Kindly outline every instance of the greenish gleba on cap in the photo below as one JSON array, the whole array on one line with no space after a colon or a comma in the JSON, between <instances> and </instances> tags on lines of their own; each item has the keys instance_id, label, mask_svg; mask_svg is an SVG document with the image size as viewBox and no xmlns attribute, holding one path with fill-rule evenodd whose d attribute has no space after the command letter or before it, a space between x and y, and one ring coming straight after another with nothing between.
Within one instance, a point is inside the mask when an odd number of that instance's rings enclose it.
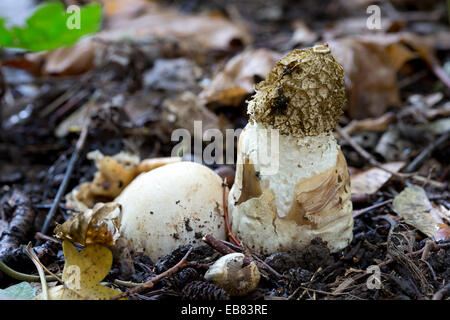
<instances>
[{"instance_id":1,"label":"greenish gleba on cap","mask_svg":"<svg viewBox=\"0 0 450 320\"><path fill-rule=\"evenodd\" d=\"M291 52L285 57L280 60L270 72L265 80L256 85L256 93L248 104L249 123L257 122L267 127L280 130L281 134L299 137L310 136L333 130L341 117L346 100L343 68L334 58L329 47L325 44L306 49L298 49Z\"/></svg>"}]
</instances>

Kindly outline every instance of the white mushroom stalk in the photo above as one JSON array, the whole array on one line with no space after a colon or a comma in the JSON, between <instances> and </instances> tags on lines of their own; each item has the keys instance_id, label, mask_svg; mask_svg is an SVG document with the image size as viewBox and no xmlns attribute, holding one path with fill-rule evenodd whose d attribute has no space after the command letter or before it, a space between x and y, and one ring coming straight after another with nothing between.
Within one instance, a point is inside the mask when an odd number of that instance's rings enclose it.
<instances>
[{"instance_id":1,"label":"white mushroom stalk","mask_svg":"<svg viewBox=\"0 0 450 320\"><path fill-rule=\"evenodd\" d=\"M257 251L268 254L293 248L305 248L313 238L319 237L326 241L331 251L337 251L347 246L351 242L353 222L350 195L350 181L345 158L332 133L342 113L345 102L344 72L342 66L335 60L327 46L316 46L305 50L295 50L280 60L264 80L256 86L256 93L248 105L249 123L244 129L239 139L237 168L235 182L229 194L228 204L232 232L249 247ZM275 145L271 144L269 129L275 130L280 134ZM266 155L270 154L272 161L267 162L261 161L261 154ZM277 165L273 171L275 161Z\"/></svg>"}]
</instances>

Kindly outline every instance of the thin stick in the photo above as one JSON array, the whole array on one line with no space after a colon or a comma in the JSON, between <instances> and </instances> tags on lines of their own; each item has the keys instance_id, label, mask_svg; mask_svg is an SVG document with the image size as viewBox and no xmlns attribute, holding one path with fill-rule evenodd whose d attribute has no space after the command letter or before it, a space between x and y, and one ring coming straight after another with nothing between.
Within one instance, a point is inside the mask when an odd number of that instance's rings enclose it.
<instances>
[{"instance_id":1,"label":"thin stick","mask_svg":"<svg viewBox=\"0 0 450 320\"><path fill-rule=\"evenodd\" d=\"M417 155L415 159L410 163L404 171L404 172L409 173L415 171L428 157L439 145L443 143L448 139L450 138L450 130L442 134L439 138L429 145Z\"/></svg>"},{"instance_id":2,"label":"thin stick","mask_svg":"<svg viewBox=\"0 0 450 320\"><path fill-rule=\"evenodd\" d=\"M70 159L67 169L65 173L64 178L59 188L56 196L54 200L51 208L47 215L41 231L42 234L46 234L51 223L54 215L59 205L61 199L66 190L68 184L72 173L74 168L74 166L79 157L79 155L84 146L86 139L88 131L88 124L86 124L81 132L74 151ZM40 240L38 240L37 245L40 245Z\"/></svg>"},{"instance_id":3,"label":"thin stick","mask_svg":"<svg viewBox=\"0 0 450 320\"><path fill-rule=\"evenodd\" d=\"M357 143L341 128L337 125L336 130L342 138L348 142L352 148L373 166L377 167L402 180L409 178L413 179L419 182L423 182L427 183L427 182L434 186L438 188L444 188L445 184L414 174L406 173L398 173L383 167L383 165L379 162L369 153L365 150Z\"/></svg>"},{"instance_id":4,"label":"thin stick","mask_svg":"<svg viewBox=\"0 0 450 320\"><path fill-rule=\"evenodd\" d=\"M38 282L40 281L40 277L35 275L31 275L19 272L13 269L8 266L2 261L0 259L0 271L1 271L8 276L19 281L34 282ZM45 276L46 281L51 281L58 280L53 277L54 276L49 275Z\"/></svg>"},{"instance_id":5,"label":"thin stick","mask_svg":"<svg viewBox=\"0 0 450 320\"><path fill-rule=\"evenodd\" d=\"M48 300L48 288L44 272L42 265L37 257L34 253L31 247L31 243L30 241L27 248L27 252L32 261L35 265L38 271L41 283L43 300Z\"/></svg>"},{"instance_id":6,"label":"thin stick","mask_svg":"<svg viewBox=\"0 0 450 320\"><path fill-rule=\"evenodd\" d=\"M227 182L226 178L225 178L222 184L223 190L223 204L225 219L226 224L227 234L234 243L239 247L241 246L239 242L234 236L232 233L229 222L228 212L227 207L226 190L227 186Z\"/></svg>"},{"instance_id":7,"label":"thin stick","mask_svg":"<svg viewBox=\"0 0 450 320\"><path fill-rule=\"evenodd\" d=\"M27 247L27 251L28 255L40 265L43 270L44 270L61 283L64 284L64 282L62 279L52 272L42 264L37 256L34 251L31 245L31 243L30 241Z\"/></svg>"},{"instance_id":8,"label":"thin stick","mask_svg":"<svg viewBox=\"0 0 450 320\"><path fill-rule=\"evenodd\" d=\"M226 255L231 253L242 252L242 248L238 246L235 250L229 246L234 244L229 243L229 245L227 243L220 241L216 239L211 235L207 235L202 238L202 240L214 249L223 255ZM271 273L278 279L283 278L283 276L277 272L258 258L253 256L250 260L250 258L246 256L243 261L243 266L249 265L252 261L256 264L258 268L265 270Z\"/></svg>"},{"instance_id":9,"label":"thin stick","mask_svg":"<svg viewBox=\"0 0 450 320\"><path fill-rule=\"evenodd\" d=\"M212 235L208 234L202 238L203 241L217 251L223 255L224 255L232 253L236 253L236 251L227 246L213 237ZM244 264L249 264L250 262L247 257L248 262L247 260L246 262L244 258Z\"/></svg>"},{"instance_id":10,"label":"thin stick","mask_svg":"<svg viewBox=\"0 0 450 320\"><path fill-rule=\"evenodd\" d=\"M369 211L383 206L393 201L393 199L389 199L389 200L384 201L374 205L368 207L363 209L353 211L352 216L353 214L353 218L356 218L364 214Z\"/></svg>"},{"instance_id":11,"label":"thin stick","mask_svg":"<svg viewBox=\"0 0 450 320\"><path fill-rule=\"evenodd\" d=\"M446 285L438 291L433 295L432 300L442 300L442 299L447 292L450 291L450 283L449 283Z\"/></svg>"},{"instance_id":12,"label":"thin stick","mask_svg":"<svg viewBox=\"0 0 450 320\"><path fill-rule=\"evenodd\" d=\"M146 289L150 289L158 282L162 279L173 274L177 272L188 264L187 260L193 249L194 248L190 248L183 258L176 265L164 272L154 277L142 284L134 287L112 298L111 300L118 300L127 297L132 294L135 294L142 291Z\"/></svg>"},{"instance_id":13,"label":"thin stick","mask_svg":"<svg viewBox=\"0 0 450 320\"><path fill-rule=\"evenodd\" d=\"M303 290L311 291L317 293L325 294L326 295L336 296L343 295L347 295L356 298L360 300L365 300L365 299L358 297L346 292L342 292L336 293L332 292L328 292L320 290L308 288L303 286L299 286L300 289L305 289Z\"/></svg>"},{"instance_id":14,"label":"thin stick","mask_svg":"<svg viewBox=\"0 0 450 320\"><path fill-rule=\"evenodd\" d=\"M421 254L426 250L425 245L424 247L416 251L405 254L406 256L411 257L417 256ZM441 244L436 244L432 251L442 248L450 247L450 243L439 243ZM395 261L393 258L391 258L387 260L376 265L380 268L389 264ZM359 275L354 278L354 281L356 281L370 274L371 273L364 273L360 275Z\"/></svg>"},{"instance_id":15,"label":"thin stick","mask_svg":"<svg viewBox=\"0 0 450 320\"><path fill-rule=\"evenodd\" d=\"M277 278L280 279L284 277L269 265L262 260L255 254L251 253L252 257L257 265L262 268L265 269L271 273ZM236 246L229 242L222 240L220 240L221 242L230 247L238 252L242 252L242 250L241 248Z\"/></svg>"}]
</instances>

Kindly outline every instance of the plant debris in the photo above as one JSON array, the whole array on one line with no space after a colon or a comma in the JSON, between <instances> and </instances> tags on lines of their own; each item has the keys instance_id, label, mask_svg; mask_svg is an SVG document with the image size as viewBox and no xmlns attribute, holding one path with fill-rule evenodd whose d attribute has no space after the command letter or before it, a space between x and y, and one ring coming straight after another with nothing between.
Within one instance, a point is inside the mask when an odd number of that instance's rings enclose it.
<instances>
[{"instance_id":1,"label":"plant debris","mask_svg":"<svg viewBox=\"0 0 450 320\"><path fill-rule=\"evenodd\" d=\"M79 36L48 43L51 38L35 32L41 40L22 38L19 45L36 50L50 44L57 49L36 52L0 48L0 299L43 299L46 286L49 299L109 299L202 301L221 300L450 300L450 35L445 1L378 1L381 14L380 28L368 29L367 1L233 1L101 0L102 21L99 32L82 38L69 47ZM173 246L161 256L117 245L120 240L120 207L112 202L140 174L184 161L201 162L204 151L218 145L226 146L227 161L202 163L217 174L217 204L212 209L232 215L222 201L235 183L238 130L246 127L248 102L276 64L278 82L271 87L270 96L260 96L271 103L258 116L293 121L291 101L298 94L290 79L299 75L308 75L307 64L277 66L277 61L295 50L327 44L345 74L339 95L343 116L337 121L337 114L328 114L337 130L328 136L338 143L349 170L353 219L352 240L346 247L332 253L324 239L310 237L302 249L277 250L269 255L257 251L228 228L226 241L197 229L208 223L193 220L184 200L177 197L185 185L193 185L188 198L198 197L197 180L166 184L172 199L160 196L147 199L151 204L161 200L178 208L182 218L170 236ZM207 279L207 272L223 255L242 256L242 268L257 268L260 276L256 287L239 297ZM80 267L80 287L73 289L73 270ZM16 25L18 8L2 9ZM201 135L202 140L180 140L177 129L187 136ZM14 29L0 21L0 38ZM305 99L316 89L313 82L302 93ZM91 32L98 28L98 17L90 24ZM254 181L261 181L264 175L255 170ZM23 24L22 32L30 32L32 24ZM143 211L144 216L154 219L155 212ZM183 243L185 232L193 243ZM88 1L65 1L82 5ZM211 138L211 132L223 134ZM273 227L271 216L267 225Z\"/></svg>"}]
</instances>

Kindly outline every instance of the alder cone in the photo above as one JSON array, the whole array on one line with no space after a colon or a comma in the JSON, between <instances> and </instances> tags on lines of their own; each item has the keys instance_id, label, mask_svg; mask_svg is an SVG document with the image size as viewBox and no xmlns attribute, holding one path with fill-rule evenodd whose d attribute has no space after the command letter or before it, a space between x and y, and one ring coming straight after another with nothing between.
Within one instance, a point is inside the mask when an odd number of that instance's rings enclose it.
<instances>
[{"instance_id":1,"label":"alder cone","mask_svg":"<svg viewBox=\"0 0 450 320\"><path fill-rule=\"evenodd\" d=\"M194 281L200 279L200 276L198 272L193 268L186 268L173 275L162 280L163 285L177 290L180 291L189 283Z\"/></svg>"},{"instance_id":2,"label":"alder cone","mask_svg":"<svg viewBox=\"0 0 450 320\"><path fill-rule=\"evenodd\" d=\"M182 300L201 301L205 301L226 300L230 300L230 297L225 290L211 283L206 282L202 281L193 281L185 286L182 292Z\"/></svg>"}]
</instances>

